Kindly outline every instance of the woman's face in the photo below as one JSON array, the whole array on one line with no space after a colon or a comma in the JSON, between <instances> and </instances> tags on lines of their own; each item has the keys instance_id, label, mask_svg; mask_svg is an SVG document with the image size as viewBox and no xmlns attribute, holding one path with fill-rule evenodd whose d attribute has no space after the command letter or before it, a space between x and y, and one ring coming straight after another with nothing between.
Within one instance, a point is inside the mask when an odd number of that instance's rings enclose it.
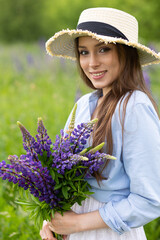
<instances>
[{"instance_id":1,"label":"woman's face","mask_svg":"<svg viewBox=\"0 0 160 240\"><path fill-rule=\"evenodd\" d=\"M90 80L95 88L98 89L102 89L103 91L103 95L105 95L110 89L110 87L113 81L115 81L118 77L120 73L120 65L116 48L115 44L107 44L100 42L97 40L90 37L79 37L78 46L78 51L80 55L80 65L82 69L86 75Z\"/></svg>"}]
</instances>

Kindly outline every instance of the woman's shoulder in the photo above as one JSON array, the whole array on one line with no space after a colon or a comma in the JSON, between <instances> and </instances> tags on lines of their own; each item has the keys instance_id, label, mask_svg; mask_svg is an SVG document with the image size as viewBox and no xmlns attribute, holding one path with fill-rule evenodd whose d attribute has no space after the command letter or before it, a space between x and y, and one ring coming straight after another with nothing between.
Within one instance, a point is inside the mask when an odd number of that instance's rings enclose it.
<instances>
[{"instance_id":1,"label":"woman's shoulder","mask_svg":"<svg viewBox=\"0 0 160 240\"><path fill-rule=\"evenodd\" d=\"M144 120L148 117L150 118L151 116L153 120L154 118L159 125L160 122L159 117L154 106L152 102L146 93L137 90L133 92L128 102L126 109L126 116L128 116L131 114L133 118L133 114L136 118L141 118Z\"/></svg>"},{"instance_id":2,"label":"woman's shoulder","mask_svg":"<svg viewBox=\"0 0 160 240\"><path fill-rule=\"evenodd\" d=\"M137 90L134 90L127 102L125 115L127 116L128 114L133 113L133 114L137 113L141 115L141 111L145 109L149 114L149 112L156 116L156 119L158 116L154 107L150 99L147 94L141 91ZM116 111L115 113L122 116L123 114L124 107L126 102L125 101L129 93L127 93L119 102L117 106Z\"/></svg>"},{"instance_id":3,"label":"woman's shoulder","mask_svg":"<svg viewBox=\"0 0 160 240\"><path fill-rule=\"evenodd\" d=\"M143 103L146 104L151 104L151 100L149 98L147 94L139 90L135 90L131 96L131 100L134 101L135 104L140 104L138 103L143 104Z\"/></svg>"},{"instance_id":4,"label":"woman's shoulder","mask_svg":"<svg viewBox=\"0 0 160 240\"><path fill-rule=\"evenodd\" d=\"M127 109L129 110L135 107L140 104L143 105L147 106L152 107L154 108L152 103L150 99L147 94L139 90L135 90L130 97L127 104ZM128 94L127 94L124 99L126 98Z\"/></svg>"}]
</instances>

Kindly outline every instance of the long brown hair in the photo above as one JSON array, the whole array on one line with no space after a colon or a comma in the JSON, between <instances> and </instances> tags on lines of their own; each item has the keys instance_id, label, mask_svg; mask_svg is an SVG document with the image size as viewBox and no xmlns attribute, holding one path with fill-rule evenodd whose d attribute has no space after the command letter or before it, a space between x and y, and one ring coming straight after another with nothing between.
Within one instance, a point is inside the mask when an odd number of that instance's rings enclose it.
<instances>
[{"instance_id":1,"label":"long brown hair","mask_svg":"<svg viewBox=\"0 0 160 240\"><path fill-rule=\"evenodd\" d=\"M120 100L119 110L120 114L120 108L123 100L123 109L121 121L122 129L122 137L124 130L124 122L127 104L134 90L139 90L143 92L148 96L152 103L158 115L158 108L148 88L145 83L143 76L142 69L140 64L138 52L136 48L135 48L120 44L116 44L116 48L120 64L120 74L118 78L111 84L111 90L105 96L103 102L99 105L98 109L98 113L97 115L98 121L95 127L93 135L93 147L99 144L107 139L107 153L112 154L113 148L112 132L111 123L113 114L118 103ZM95 89L92 83L84 73L80 65L79 56L78 50L76 53L77 57L77 62L81 77L84 81L90 88ZM102 179L102 172L95 172L95 176L98 182ZM76 49L78 49L78 39L76 39ZM108 162L103 166L106 167Z\"/></svg>"}]
</instances>

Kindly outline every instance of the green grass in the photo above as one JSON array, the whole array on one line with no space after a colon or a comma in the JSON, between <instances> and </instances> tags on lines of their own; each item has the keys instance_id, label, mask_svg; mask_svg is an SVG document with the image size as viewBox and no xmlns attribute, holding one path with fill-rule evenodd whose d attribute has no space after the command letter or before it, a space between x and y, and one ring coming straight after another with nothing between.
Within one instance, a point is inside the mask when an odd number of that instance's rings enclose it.
<instances>
[{"instance_id":1,"label":"green grass","mask_svg":"<svg viewBox=\"0 0 160 240\"><path fill-rule=\"evenodd\" d=\"M1 159L6 158L7 154L19 153L22 148L20 150L21 134L16 124L17 120L21 122L34 133L36 130L37 117L42 117L51 135L55 136L64 125L67 117L74 104L76 90L79 88L75 69L73 66L73 62L63 62L59 59L54 59L46 55L45 51L39 45L31 46L26 46L19 45L15 46L5 46L6 52L1 45L2 52L0 54L0 69L1 75L0 84L0 114L1 118L0 123L0 147ZM62 73L60 70L62 67Z\"/></svg>"},{"instance_id":2,"label":"green grass","mask_svg":"<svg viewBox=\"0 0 160 240\"><path fill-rule=\"evenodd\" d=\"M41 43L37 44L27 44L20 43L12 45L0 45L0 131L0 160L6 160L8 155L16 154L19 155L23 153L22 139L21 134L15 122L19 121L26 126L33 135L36 133L37 125L37 118L42 117L50 135L53 139L63 126L74 104L76 98L79 93L85 94L88 90L81 82L77 73L75 64L71 61L65 61L61 59L53 58L49 57L45 52L45 47ZM32 221L24 211L15 205L14 200L18 196L11 184L0 181L0 240L10 239L29 240L40 239L39 235L39 231L34 225ZM158 104L160 102L160 85L159 81L160 71L160 67L156 66L148 69L152 83L152 91ZM158 219L147 225L145 229L149 240L156 240L160 239L160 229L158 226Z\"/></svg>"}]
</instances>

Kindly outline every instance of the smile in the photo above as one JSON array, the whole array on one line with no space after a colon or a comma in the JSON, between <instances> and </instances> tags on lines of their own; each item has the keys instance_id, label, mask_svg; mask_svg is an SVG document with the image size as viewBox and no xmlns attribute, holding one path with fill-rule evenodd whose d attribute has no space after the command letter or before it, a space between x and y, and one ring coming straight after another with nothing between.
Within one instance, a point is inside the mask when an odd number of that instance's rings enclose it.
<instances>
[{"instance_id":1,"label":"smile","mask_svg":"<svg viewBox=\"0 0 160 240\"><path fill-rule=\"evenodd\" d=\"M94 72L96 73L91 72L92 77L95 78L99 78L104 76L106 72L107 71L102 71L104 72Z\"/></svg>"}]
</instances>

